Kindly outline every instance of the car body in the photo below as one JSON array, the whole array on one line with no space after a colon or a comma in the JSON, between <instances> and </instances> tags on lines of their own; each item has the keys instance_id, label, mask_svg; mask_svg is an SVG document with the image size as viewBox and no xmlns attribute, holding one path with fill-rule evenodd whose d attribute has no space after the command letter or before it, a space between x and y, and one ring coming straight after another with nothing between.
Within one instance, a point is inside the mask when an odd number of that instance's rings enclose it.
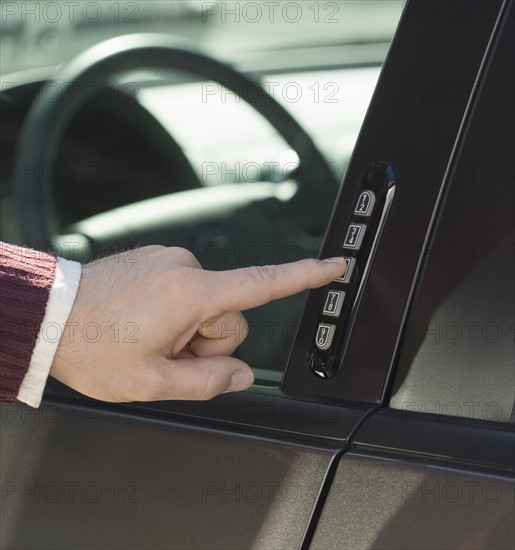
<instances>
[{"instance_id":1,"label":"car body","mask_svg":"<svg viewBox=\"0 0 515 550\"><path fill-rule=\"evenodd\" d=\"M514 191L513 66L514 2L507 0L445 2L410 0L405 7L339 188L312 173L308 177L314 185L297 188L285 201L277 197L277 186L246 187L223 196L210 211L202 204L179 203L181 197L213 197L211 188L177 188L167 206L178 216L170 221L146 214L149 205L165 204L159 187L141 197L137 188L130 197L107 202L103 213L78 201L76 214L58 227L63 238L105 250L137 241L187 244L211 269L252 264L249 245L276 242L284 260L309 256L315 247L322 258L338 252L356 260L351 280L308 293L299 322L301 299L273 306L252 318L257 335L240 356L258 367L256 384L246 392L222 395L208 402L166 402L113 405L92 401L50 379L41 408L35 412L21 405L2 407L2 548L322 548L514 548L515 448L514 424L515 366L513 346L513 195ZM13 175L23 221L48 231L52 197L38 194L19 173ZM20 163L30 154L37 118L65 113L49 103L33 107L16 157ZM362 193L375 190L370 218L358 212ZM361 248L348 238L351 223L365 232ZM339 314L334 317L329 292L345 293ZM333 206L325 236L310 219L328 215ZM155 140L162 128L152 122L140 122ZM61 191L54 197L63 212L70 197ZM323 340L320 325L333 329L332 341ZM286 244L296 242L297 257L288 259ZM190 156L210 163L202 146ZM169 137L179 163L184 149ZM296 170L278 185L304 177ZM157 47L148 36L138 47ZM307 166L305 148L298 156L305 171ZM158 158L147 162L159 164L166 152L154 151ZM25 233L37 245L38 230ZM205 247L225 239L226 247ZM229 236L237 226L237 240Z\"/></svg>"}]
</instances>

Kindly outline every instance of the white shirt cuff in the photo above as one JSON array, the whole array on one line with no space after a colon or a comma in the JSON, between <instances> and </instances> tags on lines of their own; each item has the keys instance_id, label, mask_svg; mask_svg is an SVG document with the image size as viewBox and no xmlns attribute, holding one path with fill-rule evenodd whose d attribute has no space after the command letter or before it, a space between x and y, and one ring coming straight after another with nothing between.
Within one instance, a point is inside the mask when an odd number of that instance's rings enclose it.
<instances>
[{"instance_id":1,"label":"white shirt cuff","mask_svg":"<svg viewBox=\"0 0 515 550\"><path fill-rule=\"evenodd\" d=\"M39 407L53 360L78 291L81 274L81 263L69 261L62 258L57 258L55 277L53 285L50 290L48 302L28 370L19 389L17 399L33 407Z\"/></svg>"}]
</instances>

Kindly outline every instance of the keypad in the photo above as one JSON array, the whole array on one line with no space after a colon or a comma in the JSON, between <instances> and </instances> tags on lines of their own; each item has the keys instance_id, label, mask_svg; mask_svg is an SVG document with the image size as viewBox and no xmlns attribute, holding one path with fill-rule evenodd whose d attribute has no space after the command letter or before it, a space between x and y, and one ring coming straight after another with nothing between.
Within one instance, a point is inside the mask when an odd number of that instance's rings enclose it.
<instances>
[{"instance_id":1,"label":"keypad","mask_svg":"<svg viewBox=\"0 0 515 550\"><path fill-rule=\"evenodd\" d=\"M345 345L344 341L353 317L351 313L357 306L371 264L368 260L373 257L395 190L395 182L388 170L384 170L380 164L375 165L366 173L351 205L348 223L344 225L341 243L342 254L347 266L345 274L331 283L325 290L321 300L319 319L316 321L308 355L308 363L315 374L323 378L332 378L340 366Z\"/></svg>"}]
</instances>

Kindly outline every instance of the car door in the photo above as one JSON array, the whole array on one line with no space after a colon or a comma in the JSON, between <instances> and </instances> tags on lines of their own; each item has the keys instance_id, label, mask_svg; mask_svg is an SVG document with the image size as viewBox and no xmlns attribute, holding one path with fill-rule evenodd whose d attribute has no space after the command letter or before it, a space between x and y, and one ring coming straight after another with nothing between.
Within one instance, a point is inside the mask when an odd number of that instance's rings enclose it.
<instances>
[{"instance_id":1,"label":"car door","mask_svg":"<svg viewBox=\"0 0 515 550\"><path fill-rule=\"evenodd\" d=\"M513 369L506 342L481 350L481 364L493 365L490 377L474 378L474 361L451 365L428 348L427 331L416 331L467 276L458 269L444 277L438 302L433 293L436 275L427 250L430 242L445 241L465 196L475 208L484 203L481 170L474 181L455 178L455 166L472 161L501 163L503 173L493 184L502 204L500 214L486 219L483 229L506 222L509 209L510 145L509 110L514 108L506 92L513 83L506 68L506 45L513 35L512 1L454 2L457 11L448 11L446 3L411 0L406 6L336 202L321 254L343 250L353 262L353 278L310 293L281 384L263 380L245 393L223 395L207 403L165 402L114 406L89 400L50 380L41 409L35 411L20 405L2 407L2 548L241 548L508 547L514 543L508 520L513 511L510 412L496 419L476 417L458 420L450 407L431 418L421 403L435 402L445 387L457 389L444 399L468 400L476 386L494 394L506 412ZM451 504L455 488L475 488L473 502ZM374 190L368 217L358 210L363 192ZM490 102L485 92L488 81L501 87L500 100ZM461 228L466 236L473 230L475 211L472 207ZM494 273L484 277L500 281L494 297L501 300L506 284ZM429 490L446 495L437 502L421 499ZM475 284L464 301L471 308L480 287ZM492 321L504 326L509 307L500 319L495 308ZM485 121L496 120L487 136L482 135ZM351 223L363 232L358 239L348 232ZM471 380L468 389L457 384L455 376ZM490 506L494 488L502 495ZM471 342L460 341L462 355ZM505 276L505 264L494 264ZM499 241L503 255L509 244Z\"/></svg>"},{"instance_id":2,"label":"car door","mask_svg":"<svg viewBox=\"0 0 515 550\"><path fill-rule=\"evenodd\" d=\"M418 270L405 311L405 323L396 346L388 383L381 401L384 406L367 417L352 439L351 448L338 463L310 544L310 548L513 548L515 542L514 507L515 436L514 432L515 364L513 339L514 301L513 297L514 185L513 69L514 9L506 3L498 19L449 162L441 172L429 159L416 168L424 186L442 175L440 193L424 240L411 238L399 243L406 263L415 251L421 251ZM429 101L438 101L436 94Z\"/></svg>"}]
</instances>

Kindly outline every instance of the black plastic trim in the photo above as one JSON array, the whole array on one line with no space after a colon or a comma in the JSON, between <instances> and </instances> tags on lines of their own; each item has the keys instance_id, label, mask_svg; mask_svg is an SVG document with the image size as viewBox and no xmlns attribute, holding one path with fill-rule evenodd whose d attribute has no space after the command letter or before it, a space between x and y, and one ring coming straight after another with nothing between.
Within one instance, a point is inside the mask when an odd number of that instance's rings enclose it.
<instances>
[{"instance_id":1,"label":"black plastic trim","mask_svg":"<svg viewBox=\"0 0 515 550\"><path fill-rule=\"evenodd\" d=\"M288 393L329 398L349 402L381 403L404 318L404 313L416 275L420 254L440 191L444 173L447 169L475 82L502 5L502 0L475 2L476 9L488 7L488 17L475 18L473 24L463 18L452 22L436 17L423 18L421 12L433 13L439 9L439 1L411 0L406 7L383 69L343 182L324 241L321 257L335 253L346 229L356 189L366 168L379 160L389 163L397 177L397 190L352 331L344 363L337 374L332 379L322 379L315 376L305 363L314 320L319 316L321 300L326 289L317 289L310 292L284 377L281 388ZM448 82L460 83L464 92L453 102L426 98L424 90L439 90ZM406 253L406 244L414 243L416 253Z\"/></svg>"},{"instance_id":2,"label":"black plastic trim","mask_svg":"<svg viewBox=\"0 0 515 550\"><path fill-rule=\"evenodd\" d=\"M91 409L93 413L112 410L198 425L212 427L220 430L272 435L276 437L323 442L342 448L361 421L374 408L369 406L342 406L328 400L312 400L288 396L275 387L255 386L244 392L222 394L209 401L168 401L141 403L119 404L105 403L88 398L74 391L50 377L41 407L62 402Z\"/></svg>"},{"instance_id":3,"label":"black plastic trim","mask_svg":"<svg viewBox=\"0 0 515 550\"><path fill-rule=\"evenodd\" d=\"M485 421L478 422L460 418L438 415L416 413L389 409L381 409L366 420L356 434L352 441L352 447L359 450L411 456L497 471L504 471L515 474L515 432L513 426Z\"/></svg>"}]
</instances>

